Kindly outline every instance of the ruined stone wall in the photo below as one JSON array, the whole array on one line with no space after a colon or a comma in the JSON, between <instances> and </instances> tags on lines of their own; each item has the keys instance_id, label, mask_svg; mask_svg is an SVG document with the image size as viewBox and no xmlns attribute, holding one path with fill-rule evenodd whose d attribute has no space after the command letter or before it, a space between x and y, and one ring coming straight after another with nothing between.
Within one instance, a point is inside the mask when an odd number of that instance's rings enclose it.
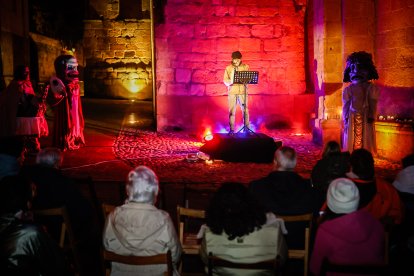
<instances>
[{"instance_id":1,"label":"ruined stone wall","mask_svg":"<svg viewBox=\"0 0 414 276\"><path fill-rule=\"evenodd\" d=\"M248 85L250 117L254 129L277 127L304 129L308 128L309 116L314 107L313 95L306 93L304 61L304 27L305 1L275 1L265 0L259 1L237 0L168 0L165 9L165 23L156 26L156 69L157 91L157 116L158 130L172 127L193 130L211 128L214 132L228 128L227 90L223 82L224 68L230 63L232 51L240 50L243 55L243 61L250 66L250 70L259 71L259 85ZM236 125L242 124L241 115L236 114Z\"/></svg>"},{"instance_id":2,"label":"ruined stone wall","mask_svg":"<svg viewBox=\"0 0 414 276\"><path fill-rule=\"evenodd\" d=\"M83 41L85 61L87 65L85 69L85 95L106 98L143 99L152 99L151 38L150 30L152 22L148 19L118 19L119 11L119 1L103 0L92 2L100 19L85 21L84 37Z\"/></svg>"}]
</instances>

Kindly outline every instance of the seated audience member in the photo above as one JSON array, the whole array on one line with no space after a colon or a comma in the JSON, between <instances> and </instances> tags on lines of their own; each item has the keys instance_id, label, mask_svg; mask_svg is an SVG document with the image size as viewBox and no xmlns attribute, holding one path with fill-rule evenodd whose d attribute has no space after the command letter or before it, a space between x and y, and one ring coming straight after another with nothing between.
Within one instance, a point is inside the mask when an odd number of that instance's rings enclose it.
<instances>
[{"instance_id":1,"label":"seated audience member","mask_svg":"<svg viewBox=\"0 0 414 276\"><path fill-rule=\"evenodd\" d=\"M396 178L393 183L393 186L397 189L404 206L404 217L402 223L394 229L393 234L391 238L391 242L396 245L391 253L393 257L391 261L395 263L397 268L403 273L408 273L405 275L414 275L414 265L412 261L414 258L414 249L413 245L414 237L414 154L410 154L402 159L402 163L403 169L398 173Z\"/></svg>"},{"instance_id":2,"label":"seated audience member","mask_svg":"<svg viewBox=\"0 0 414 276\"><path fill-rule=\"evenodd\" d=\"M322 159L318 160L312 170L311 177L312 186L321 193L323 201L321 204L325 201L327 189L331 181L337 178L346 177L346 173L349 172L350 168L349 160L350 156L349 152L341 152L340 144L335 141L329 141L325 146L322 155Z\"/></svg>"},{"instance_id":3,"label":"seated audience member","mask_svg":"<svg viewBox=\"0 0 414 276\"><path fill-rule=\"evenodd\" d=\"M393 186L401 193L406 193L414 195L414 154L409 154L411 155L408 155L402 159L402 165L403 169L398 173L396 178L393 183Z\"/></svg>"},{"instance_id":4,"label":"seated audience member","mask_svg":"<svg viewBox=\"0 0 414 276\"><path fill-rule=\"evenodd\" d=\"M40 209L54 208L63 206L67 207L74 231L78 238L82 235L91 232L83 230L90 229L93 218L93 211L92 207L88 201L76 187L74 181L68 177L64 176L60 168L63 161L63 155L60 149L56 148L44 148L36 155L36 164L33 166L27 166L23 167L22 171L34 184L36 188L36 195L33 201L33 209Z\"/></svg>"},{"instance_id":5,"label":"seated audience member","mask_svg":"<svg viewBox=\"0 0 414 276\"><path fill-rule=\"evenodd\" d=\"M363 209L369 212L386 226L391 226L396 224L400 224L403 218L403 206L397 191L391 184L380 178L375 178L374 160L372 155L368 150L362 149L358 149L353 151L350 158L351 170L347 175L357 186L359 191L360 197L359 209Z\"/></svg>"},{"instance_id":6,"label":"seated audience member","mask_svg":"<svg viewBox=\"0 0 414 276\"><path fill-rule=\"evenodd\" d=\"M385 259L384 241L385 237L384 229L380 222L365 210L358 210L359 198L360 200L359 191L355 184L350 180L346 178L338 178L331 182L328 188L327 195L327 204L328 208L323 216L317 232L310 263L310 271L315 275L320 275L322 263L325 258L332 262L349 264L368 263L383 263Z\"/></svg>"},{"instance_id":7,"label":"seated audience member","mask_svg":"<svg viewBox=\"0 0 414 276\"><path fill-rule=\"evenodd\" d=\"M20 172L21 166L24 160L24 153L23 151L24 147L23 140L18 137L0 137L0 181L4 176L11 175L15 175Z\"/></svg>"},{"instance_id":8,"label":"seated audience member","mask_svg":"<svg viewBox=\"0 0 414 276\"><path fill-rule=\"evenodd\" d=\"M271 213L267 213L256 201L251 195L246 187L241 184L235 183L224 183L217 191L212 198L206 213L206 226L200 231L202 236L202 241L200 249L200 254L203 261L207 266L207 256L211 252L216 256L231 261L241 263L252 263L272 259L279 255L282 264L287 260L287 249L283 234L285 232L283 220L278 219ZM257 275L260 273L256 270L239 270L224 268L215 268L214 275ZM274 275L269 271L262 271L259 275Z\"/></svg>"},{"instance_id":9,"label":"seated audience member","mask_svg":"<svg viewBox=\"0 0 414 276\"><path fill-rule=\"evenodd\" d=\"M0 183L0 262L2 275L43 275L47 276L64 275L72 275L69 271L69 267L66 261L63 253L54 240L39 226L30 221L30 217L27 212L33 194L30 182L18 175L4 177Z\"/></svg>"},{"instance_id":10,"label":"seated audience member","mask_svg":"<svg viewBox=\"0 0 414 276\"><path fill-rule=\"evenodd\" d=\"M93 207L87 199L82 195L80 191L75 185L74 180L64 175L60 169L63 159L63 153L57 148L45 148L40 150L36 157L36 164L32 166L24 166L21 172L28 177L36 187L36 195L33 200L33 209L46 209L66 206L71 222L80 255L82 270L91 274L99 273L100 265L100 259L101 231L98 227L94 214ZM45 225L49 233L57 240L59 239L61 224L61 220L57 218L47 218L36 221Z\"/></svg>"},{"instance_id":11,"label":"seated audience member","mask_svg":"<svg viewBox=\"0 0 414 276\"><path fill-rule=\"evenodd\" d=\"M308 180L301 177L298 173L294 172L297 161L297 156L294 149L286 146L282 146L275 152L274 165L274 170L267 176L261 179L251 182L249 186L250 191L260 204L264 206L266 211L270 211L278 215L297 215L307 213L313 213L317 215L320 208L320 198L317 191L313 188ZM288 233L286 240L289 248L298 248L303 247L304 241L304 230L307 224L299 222L286 222Z\"/></svg>"},{"instance_id":12,"label":"seated audience member","mask_svg":"<svg viewBox=\"0 0 414 276\"><path fill-rule=\"evenodd\" d=\"M117 207L114 211L109 214L105 224L103 236L103 243L106 250L122 255L149 256L164 253L171 249L173 263L176 266L180 259L182 249L172 221L168 213L155 207L157 197L159 190L158 179L154 172L149 168L144 166L139 166L129 172L126 185L127 201L121 206ZM162 275L166 270L166 265L160 265L132 266L118 263L112 263L112 270L111 275ZM175 268L175 274L178 275L178 273Z\"/></svg>"}]
</instances>

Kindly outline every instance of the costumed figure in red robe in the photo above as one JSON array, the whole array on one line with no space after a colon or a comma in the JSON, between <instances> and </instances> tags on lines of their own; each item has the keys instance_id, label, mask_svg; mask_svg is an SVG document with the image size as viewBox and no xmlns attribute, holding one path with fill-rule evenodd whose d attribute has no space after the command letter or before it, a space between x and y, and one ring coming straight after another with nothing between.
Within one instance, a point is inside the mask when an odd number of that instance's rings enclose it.
<instances>
[{"instance_id":1,"label":"costumed figure in red robe","mask_svg":"<svg viewBox=\"0 0 414 276\"><path fill-rule=\"evenodd\" d=\"M1 92L0 99L0 136L5 137L18 137L23 138L26 153L37 153L40 148L38 137L44 136L48 136L48 127L44 115L46 109L45 102L45 94L40 95L36 95L32 86L30 79L30 70L28 66L20 65L14 69L14 77L7 87L5 91Z\"/></svg>"},{"instance_id":2,"label":"costumed figure in red robe","mask_svg":"<svg viewBox=\"0 0 414 276\"><path fill-rule=\"evenodd\" d=\"M46 86L47 99L54 112L54 127L52 145L63 150L71 150L78 149L86 144L85 143L83 132L84 128L84 121L81 102L80 93L78 62L74 55L70 54L62 54L55 59L54 64L56 75L50 79L50 83Z\"/></svg>"}]
</instances>

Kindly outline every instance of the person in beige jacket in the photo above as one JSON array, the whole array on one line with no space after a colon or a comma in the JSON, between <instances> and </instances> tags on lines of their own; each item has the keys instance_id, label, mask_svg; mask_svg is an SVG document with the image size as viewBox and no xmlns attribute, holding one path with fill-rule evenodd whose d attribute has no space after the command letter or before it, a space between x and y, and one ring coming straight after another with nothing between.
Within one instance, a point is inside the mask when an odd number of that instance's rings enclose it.
<instances>
[{"instance_id":1,"label":"person in beige jacket","mask_svg":"<svg viewBox=\"0 0 414 276\"><path fill-rule=\"evenodd\" d=\"M149 256L168 252L166 251L171 250L173 262L175 266L174 274L179 275L176 269L176 264L179 262L182 250L180 242L178 238L172 221L168 213L162 210L158 209L154 206L159 191L158 180L155 174L150 168L143 166L139 166L128 173L128 179L126 187L127 198L126 203L118 207L109 215L105 224L103 238L103 243L106 250L122 255ZM166 270L166 265L156 265L136 266L117 263L112 263L112 268L111 275L120 275L124 276L131 275L162 275Z\"/></svg>"},{"instance_id":2,"label":"person in beige jacket","mask_svg":"<svg viewBox=\"0 0 414 276\"><path fill-rule=\"evenodd\" d=\"M235 129L235 117L237 104L239 104L242 110L244 119L244 126L249 129L250 127L248 104L246 92L246 87L242 84L234 84L234 75L235 71L249 71L249 65L242 63L242 54L238 51L232 53L232 62L225 69L223 81L227 88L228 92L229 118L229 123L230 129L229 134L233 134Z\"/></svg>"},{"instance_id":3,"label":"person in beige jacket","mask_svg":"<svg viewBox=\"0 0 414 276\"><path fill-rule=\"evenodd\" d=\"M238 263L253 263L273 259L278 255L282 266L287 258L287 248L283 234L287 234L283 220L276 218L273 213L266 213L262 207L257 203L243 184L235 183L224 183L217 191L213 197L207 210L206 217L206 225L201 228L199 235L202 239L200 250L200 257L207 266L209 253L226 260ZM241 276L256 275L274 275L272 271L267 271L243 269L234 269L218 267L213 269L213 275L237 275Z\"/></svg>"}]
</instances>

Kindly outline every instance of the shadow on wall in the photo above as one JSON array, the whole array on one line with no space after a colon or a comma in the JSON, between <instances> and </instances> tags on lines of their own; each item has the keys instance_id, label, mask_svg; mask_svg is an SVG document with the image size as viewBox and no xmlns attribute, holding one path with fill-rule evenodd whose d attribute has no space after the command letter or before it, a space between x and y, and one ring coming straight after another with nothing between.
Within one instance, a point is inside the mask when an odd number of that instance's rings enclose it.
<instances>
[{"instance_id":1,"label":"shadow on wall","mask_svg":"<svg viewBox=\"0 0 414 276\"><path fill-rule=\"evenodd\" d=\"M414 87L396 87L380 86L381 92L379 101L378 106L378 115L393 116L396 118L404 119L409 118L414 119Z\"/></svg>"}]
</instances>

